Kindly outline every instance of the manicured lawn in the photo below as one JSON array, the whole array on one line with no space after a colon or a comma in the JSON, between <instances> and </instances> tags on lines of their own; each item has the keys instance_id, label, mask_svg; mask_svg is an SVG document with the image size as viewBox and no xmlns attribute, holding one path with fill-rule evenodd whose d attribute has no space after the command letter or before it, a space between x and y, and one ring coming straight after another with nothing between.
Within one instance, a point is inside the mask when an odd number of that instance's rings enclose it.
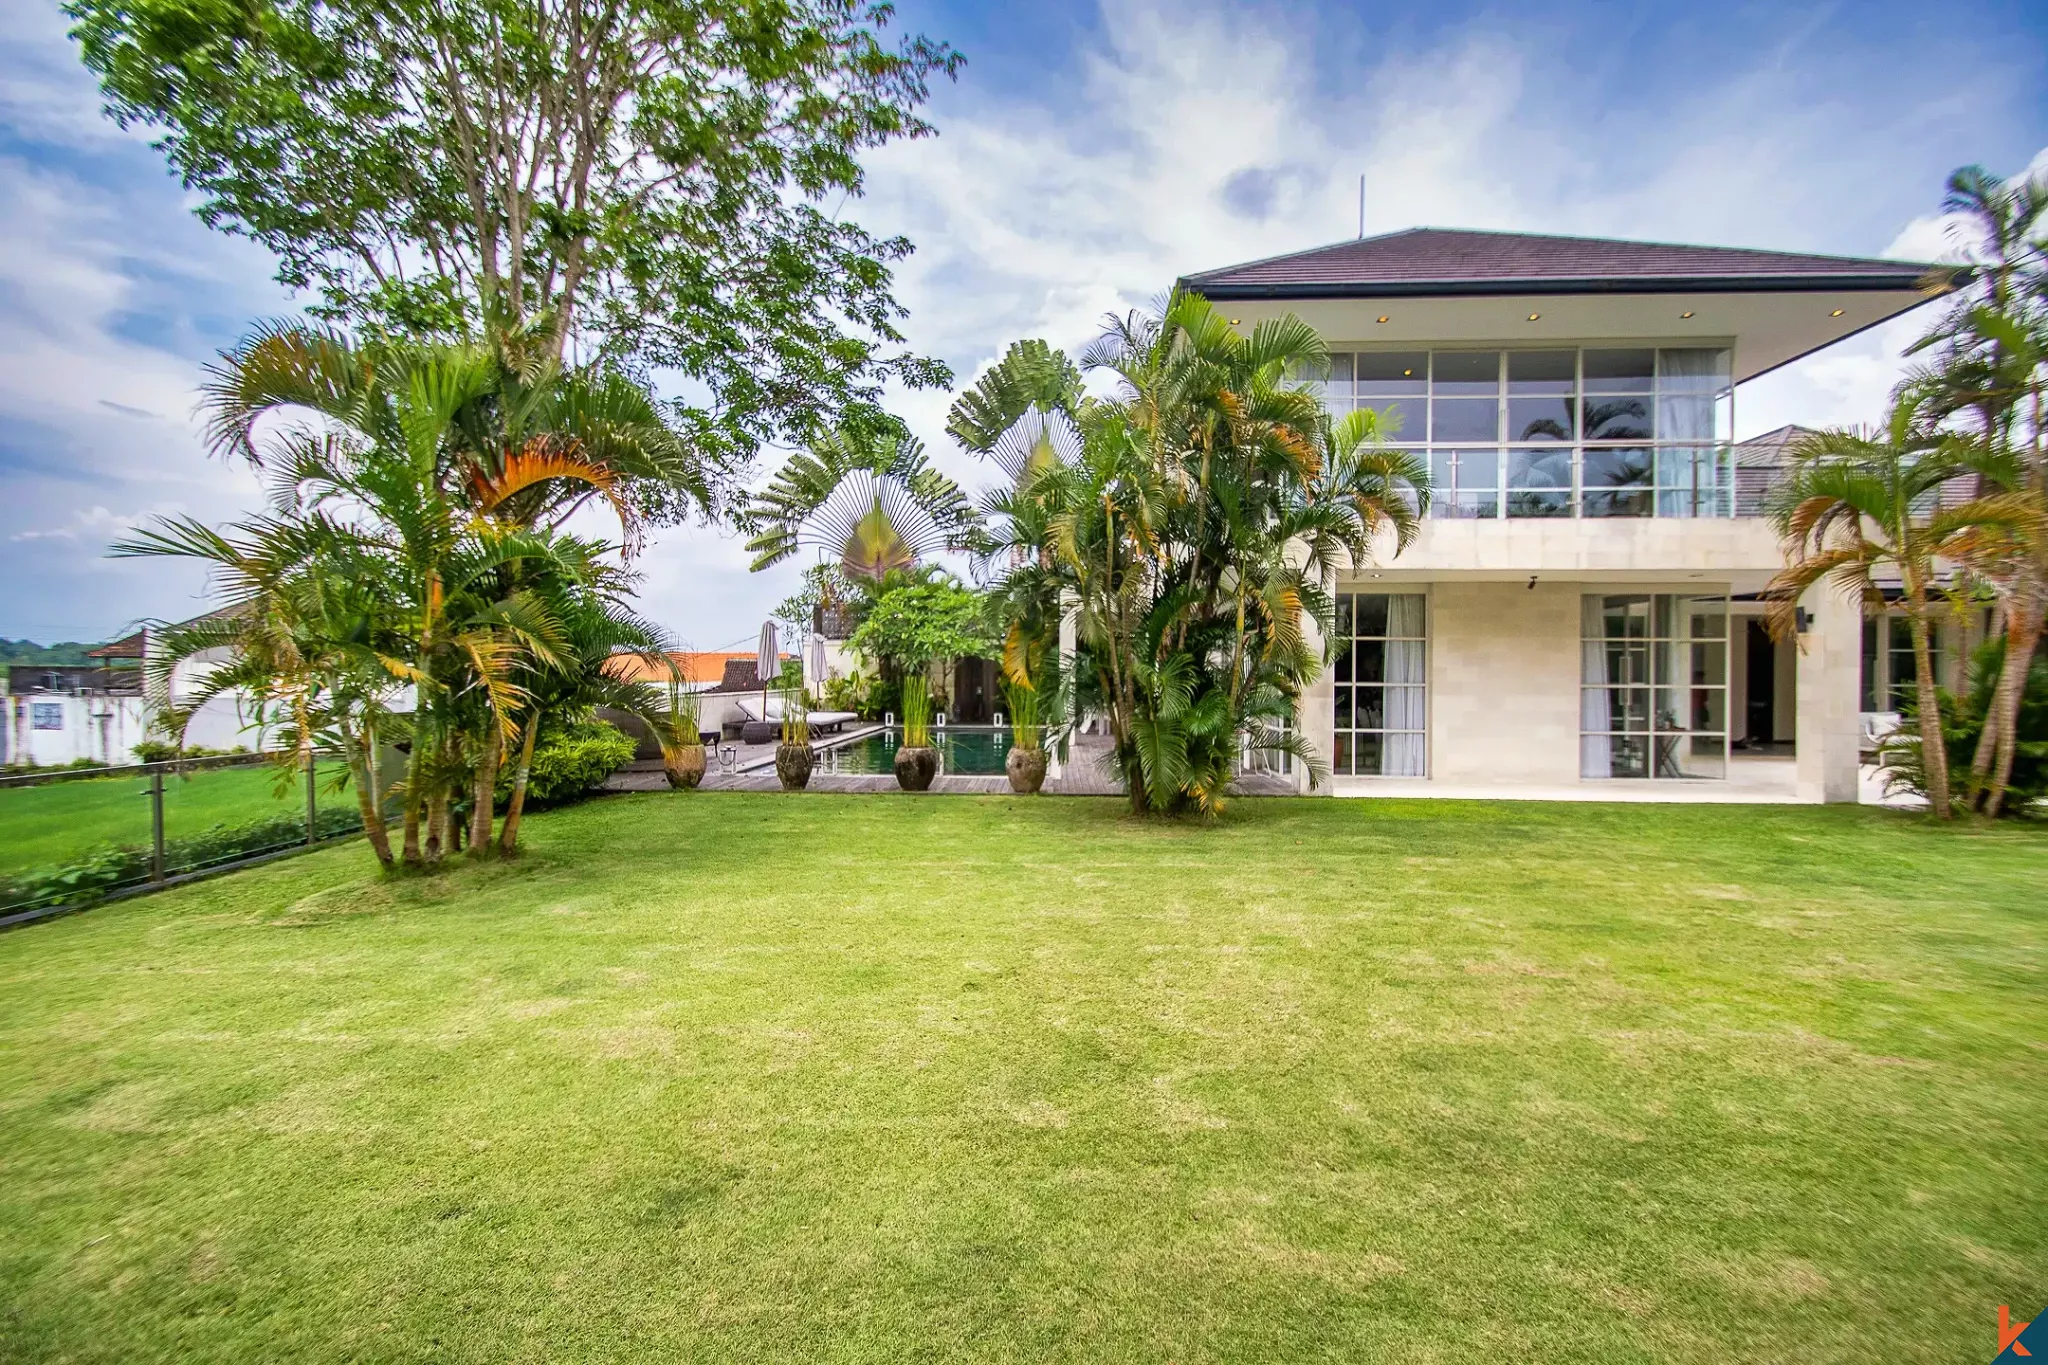
<instances>
[{"instance_id":1,"label":"manicured lawn","mask_svg":"<svg viewBox=\"0 0 2048 1365\"><path fill-rule=\"evenodd\" d=\"M1941 832L1881 811L1243 800L1217 828L1131 824L1110 801L646 794L537 817L521 864L383 884L358 844L0 936L0 1360L271 1360L1988 1361L1998 1303L2030 1316L2048 1299L2048 837L2039 831Z\"/></svg>"},{"instance_id":2,"label":"manicured lawn","mask_svg":"<svg viewBox=\"0 0 2048 1365\"><path fill-rule=\"evenodd\" d=\"M148 779L137 777L58 782L0 790L0 874L71 862L93 848L111 844L147 847L152 837ZM198 834L217 825L236 825L264 819L283 812L303 814L305 797L302 778L281 796L275 791L276 773L268 765L204 770L166 780L166 834L171 840ZM320 801L347 803L354 797L326 793L324 768Z\"/></svg>"}]
</instances>

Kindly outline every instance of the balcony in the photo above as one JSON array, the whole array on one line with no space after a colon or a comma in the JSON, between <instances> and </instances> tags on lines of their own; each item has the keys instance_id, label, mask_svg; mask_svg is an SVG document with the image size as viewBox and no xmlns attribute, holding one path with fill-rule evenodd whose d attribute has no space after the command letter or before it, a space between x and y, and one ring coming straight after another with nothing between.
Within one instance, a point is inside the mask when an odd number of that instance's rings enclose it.
<instances>
[{"instance_id":1,"label":"balcony","mask_svg":"<svg viewBox=\"0 0 2048 1365\"><path fill-rule=\"evenodd\" d=\"M1758 510L1753 500L1736 501L1734 449L1729 445L1690 442L1617 445L1583 444L1519 447L1427 446L1414 449L1430 469L1433 491L1430 517L1448 520L1598 518L1725 518Z\"/></svg>"}]
</instances>

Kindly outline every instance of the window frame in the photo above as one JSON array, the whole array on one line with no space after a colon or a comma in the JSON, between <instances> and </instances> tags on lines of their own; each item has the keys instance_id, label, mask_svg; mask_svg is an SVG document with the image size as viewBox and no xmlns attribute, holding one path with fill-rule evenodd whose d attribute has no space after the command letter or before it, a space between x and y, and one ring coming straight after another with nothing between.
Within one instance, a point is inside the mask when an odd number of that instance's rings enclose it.
<instances>
[{"instance_id":1,"label":"window frame","mask_svg":"<svg viewBox=\"0 0 2048 1365\"><path fill-rule=\"evenodd\" d=\"M1431 771L1430 706L1430 636L1434 607L1427 585L1417 584L1391 588L1340 587L1334 597L1337 615L1333 634L1346 654L1332 663L1332 751L1330 757L1331 777L1391 780L1427 780ZM1422 621L1420 636L1390 634L1362 635L1357 631L1357 601L1368 597L1414 597L1421 601ZM1380 679L1363 683L1356 678L1359 643L1420 643L1420 682L1387 683L1383 661ZM1357 736L1377 736L1383 755L1388 735L1416 736L1421 747L1420 773L1388 773L1381 771L1357 771ZM1395 688L1419 693L1420 716L1417 728L1392 728L1387 725L1386 692ZM1360 688L1380 693L1380 724L1369 728L1358 725L1357 696ZM1338 723L1347 699L1351 702L1349 724ZM1351 631L1341 630L1348 614Z\"/></svg>"},{"instance_id":2,"label":"window frame","mask_svg":"<svg viewBox=\"0 0 2048 1365\"><path fill-rule=\"evenodd\" d=\"M1633 519L1727 519L1736 516L1734 485L1734 339L1682 339L1619 342L1483 343L1437 346L1349 344L1330 353L1353 378L1343 382L1331 376L1316 383L1331 412L1400 407L1407 429L1390 438L1390 444L1413 451L1432 470L1456 471L1451 486L1432 499L1431 518L1460 520ZM1572 420L1569 441L1517 440L1508 423L1513 401L1513 356L1571 351L1574 375L1570 394L1524 394L1522 398L1563 398ZM1439 357L1478 354L1496 356L1494 440L1437 440L1438 401L1473 401L1485 395L1438 390ZM1585 370L1588 351L1649 351L1653 370L1645 388L1623 390L1618 380L1613 393L1590 394ZM1650 439L1587 436L1586 401L1595 396L1643 400ZM1425 367L1420 393L1380 396L1362 390L1390 381L1357 379L1359 356L1421 356ZM1712 439L1659 435L1659 422L1669 399L1710 394ZM1587 483L1587 454L1634 449L1648 451L1647 480L1628 484ZM1569 451L1570 483L1539 484L1514 477L1517 451ZM1707 385L1682 384L1665 370L1667 352L1718 351L1726 360ZM1589 498L1604 500L1607 510L1589 510ZM1483 478L1491 463L1491 485Z\"/></svg>"}]
</instances>

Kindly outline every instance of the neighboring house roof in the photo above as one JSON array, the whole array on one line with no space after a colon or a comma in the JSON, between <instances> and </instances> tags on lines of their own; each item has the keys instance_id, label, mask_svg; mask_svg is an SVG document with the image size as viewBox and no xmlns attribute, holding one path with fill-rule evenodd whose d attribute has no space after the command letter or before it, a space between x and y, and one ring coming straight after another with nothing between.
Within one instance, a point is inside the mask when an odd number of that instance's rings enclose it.
<instances>
[{"instance_id":1,"label":"neighboring house roof","mask_svg":"<svg viewBox=\"0 0 2048 1365\"><path fill-rule=\"evenodd\" d=\"M717 683L723 680L731 663L742 660L752 669L757 655L751 652L673 652L668 656L678 668L685 684ZM609 670L614 676L627 681L666 682L668 678L667 670L637 655L620 655L610 661Z\"/></svg>"},{"instance_id":2,"label":"neighboring house roof","mask_svg":"<svg viewBox=\"0 0 2048 1365\"><path fill-rule=\"evenodd\" d=\"M146 652L146 631L139 631L130 635L96 648L86 651L88 657L112 659L142 659Z\"/></svg>"},{"instance_id":3,"label":"neighboring house roof","mask_svg":"<svg viewBox=\"0 0 2048 1365\"><path fill-rule=\"evenodd\" d=\"M710 691L714 693L758 692L762 690L762 683L758 676L756 657L752 655L730 658L725 664L721 683ZM792 656L785 654L781 658L787 659Z\"/></svg>"},{"instance_id":4,"label":"neighboring house roof","mask_svg":"<svg viewBox=\"0 0 2048 1365\"><path fill-rule=\"evenodd\" d=\"M1382 297L1430 295L1907 290L1934 267L1918 263L1733 248L1425 227L1415 228L1216 269L1185 277L1180 284L1215 299Z\"/></svg>"},{"instance_id":5,"label":"neighboring house roof","mask_svg":"<svg viewBox=\"0 0 2048 1365\"><path fill-rule=\"evenodd\" d=\"M1812 434L1812 429L1795 424L1790 424L1735 444L1732 449L1734 467L1735 511L1738 516L1761 516L1768 495L1788 461L1790 449L1801 439Z\"/></svg>"}]
</instances>

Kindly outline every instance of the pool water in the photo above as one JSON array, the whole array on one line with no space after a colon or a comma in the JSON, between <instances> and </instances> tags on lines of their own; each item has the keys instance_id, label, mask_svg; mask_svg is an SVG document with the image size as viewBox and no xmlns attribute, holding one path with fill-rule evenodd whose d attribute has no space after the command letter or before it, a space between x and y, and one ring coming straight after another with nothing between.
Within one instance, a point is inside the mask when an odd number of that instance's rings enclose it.
<instances>
[{"instance_id":1,"label":"pool water","mask_svg":"<svg viewBox=\"0 0 2048 1365\"><path fill-rule=\"evenodd\" d=\"M934 746L940 753L940 773L992 775L1003 774L1011 740L1009 729L952 727L934 733ZM815 771L821 773L892 774L895 753L901 744L901 730L887 729L818 753Z\"/></svg>"}]
</instances>

